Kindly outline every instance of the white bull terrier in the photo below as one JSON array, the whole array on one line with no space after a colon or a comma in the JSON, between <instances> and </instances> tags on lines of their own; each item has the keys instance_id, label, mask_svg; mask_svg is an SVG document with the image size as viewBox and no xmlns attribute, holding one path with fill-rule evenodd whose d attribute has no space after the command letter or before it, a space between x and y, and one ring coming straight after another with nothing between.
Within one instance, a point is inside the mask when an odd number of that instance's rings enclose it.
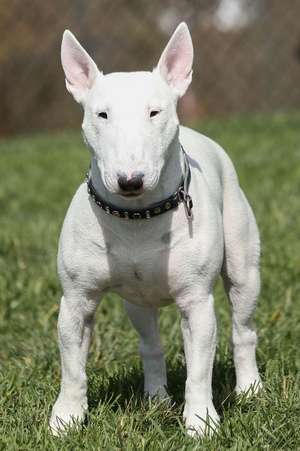
<instances>
[{"instance_id":1,"label":"white bull terrier","mask_svg":"<svg viewBox=\"0 0 300 451\"><path fill-rule=\"evenodd\" d=\"M83 134L93 156L88 181L79 187L66 215L59 243L58 270L63 289L58 324L58 330L62 367L61 391L53 408L50 425L55 434L75 422L83 421L87 408L87 379L85 369L92 332L93 319L99 300L108 292L116 292L123 298L130 319L140 336L140 349L144 370L144 390L148 397L167 398L166 367L157 325L158 307L175 302L182 316L182 329L187 370L185 393L184 419L189 435L203 435L210 418L210 426L215 427L219 418L212 401L212 373L217 336L213 294L215 280L221 272L233 311L233 339L237 394L260 386L255 351L257 338L251 320L260 288L259 264L260 242L254 215L239 185L236 173L230 160L222 148L205 136L179 125L176 109L178 99L185 93L192 79L193 47L186 23L180 23L161 56L157 67L151 72L115 73L104 75L69 30L64 32L61 54L67 89L84 109Z\"/></svg>"}]
</instances>

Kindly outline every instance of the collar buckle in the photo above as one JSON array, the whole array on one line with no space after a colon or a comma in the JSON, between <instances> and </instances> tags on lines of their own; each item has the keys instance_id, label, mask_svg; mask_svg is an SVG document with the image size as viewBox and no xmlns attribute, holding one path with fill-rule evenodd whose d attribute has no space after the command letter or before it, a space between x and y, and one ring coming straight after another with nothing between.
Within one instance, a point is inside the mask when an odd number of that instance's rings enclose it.
<instances>
[{"instance_id":1,"label":"collar buckle","mask_svg":"<svg viewBox=\"0 0 300 451\"><path fill-rule=\"evenodd\" d=\"M188 218L189 219L193 219L193 214L192 210L193 206L193 202L191 197L184 189L184 187L181 187L178 192L179 197L180 201L184 203L184 206L186 214Z\"/></svg>"}]
</instances>

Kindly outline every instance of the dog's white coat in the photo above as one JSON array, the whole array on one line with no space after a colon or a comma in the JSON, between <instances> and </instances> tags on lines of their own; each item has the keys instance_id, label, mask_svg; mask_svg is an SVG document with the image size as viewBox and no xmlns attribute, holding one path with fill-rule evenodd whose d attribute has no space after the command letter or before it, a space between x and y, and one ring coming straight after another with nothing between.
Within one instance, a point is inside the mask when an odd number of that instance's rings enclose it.
<instances>
[{"instance_id":1,"label":"dog's white coat","mask_svg":"<svg viewBox=\"0 0 300 451\"><path fill-rule=\"evenodd\" d=\"M140 351L143 361L145 380L145 392L151 396L166 397L166 368L157 326L157 308L172 302L176 303L182 315L182 329L187 369L184 417L189 434L203 434L208 416L217 424L218 416L213 404L211 381L216 342L216 321L214 311L213 288L216 279L221 272L226 290L232 303L234 359L236 371L236 391L241 392L260 384L255 355L256 337L251 321L260 287L259 268L260 247L257 226L251 209L239 185L233 165L224 151L215 143L206 137L187 128L179 127L176 111L177 100L186 90L191 80L193 55L191 38L186 24L180 24L173 35L153 72L117 73L104 76L70 32L65 32L62 45L62 60L68 89L84 109L83 131L92 153L92 179L98 191L105 199L122 207L139 208L163 199L175 191L180 181L183 169L183 161L179 142L183 145L189 157L192 176L189 190L194 202L194 217L191 222L187 218L183 206L150 220L125 220L107 215L89 198L86 185L82 183L73 199L64 222L59 245L58 268L64 294L61 301L58 326L62 368L62 378L60 394L53 408L50 424L54 433L76 420L83 420L87 407L87 381L85 368L92 331L93 317L99 300L108 291L113 291L124 297L127 312L141 339ZM121 170L129 176L136 170L144 173L144 193L138 197L127 199L118 193L117 174ZM152 110L160 112L154 117L149 117ZM97 116L106 111L107 119Z\"/></svg>"}]
</instances>

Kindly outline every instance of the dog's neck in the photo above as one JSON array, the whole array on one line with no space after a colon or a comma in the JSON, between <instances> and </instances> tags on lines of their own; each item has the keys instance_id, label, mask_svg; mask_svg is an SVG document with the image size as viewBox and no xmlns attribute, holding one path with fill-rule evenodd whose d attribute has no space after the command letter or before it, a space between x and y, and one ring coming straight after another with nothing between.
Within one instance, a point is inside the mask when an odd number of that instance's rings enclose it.
<instances>
[{"instance_id":1,"label":"dog's neck","mask_svg":"<svg viewBox=\"0 0 300 451\"><path fill-rule=\"evenodd\" d=\"M147 192L136 198L131 198L127 199L117 194L114 194L107 190L104 184L95 158L92 158L91 169L92 182L96 190L105 201L114 205L120 208L137 209L147 208L151 204L164 200L174 193L179 187L184 171L184 156L177 136L170 145L167 153L168 157L162 170L159 181L155 189Z\"/></svg>"}]
</instances>

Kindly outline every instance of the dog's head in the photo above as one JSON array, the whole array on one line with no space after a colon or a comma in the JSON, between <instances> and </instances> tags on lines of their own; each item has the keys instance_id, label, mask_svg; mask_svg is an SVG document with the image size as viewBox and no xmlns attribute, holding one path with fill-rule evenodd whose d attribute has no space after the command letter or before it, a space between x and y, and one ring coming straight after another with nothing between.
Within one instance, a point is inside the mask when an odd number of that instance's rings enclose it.
<instances>
[{"instance_id":1,"label":"dog's head","mask_svg":"<svg viewBox=\"0 0 300 451\"><path fill-rule=\"evenodd\" d=\"M163 167L169 156L170 145L178 135L179 124L176 109L178 99L185 93L192 79L193 47L191 38L187 25L182 22L175 31L162 54L156 68L151 72L114 73L106 75L99 71L95 63L70 31L64 31L61 52L62 63L66 78L66 88L82 106L84 110L84 117L82 127L85 138L96 159L104 185L111 192L126 196L137 196L148 190L152 190L156 187Z\"/></svg>"}]
</instances>

